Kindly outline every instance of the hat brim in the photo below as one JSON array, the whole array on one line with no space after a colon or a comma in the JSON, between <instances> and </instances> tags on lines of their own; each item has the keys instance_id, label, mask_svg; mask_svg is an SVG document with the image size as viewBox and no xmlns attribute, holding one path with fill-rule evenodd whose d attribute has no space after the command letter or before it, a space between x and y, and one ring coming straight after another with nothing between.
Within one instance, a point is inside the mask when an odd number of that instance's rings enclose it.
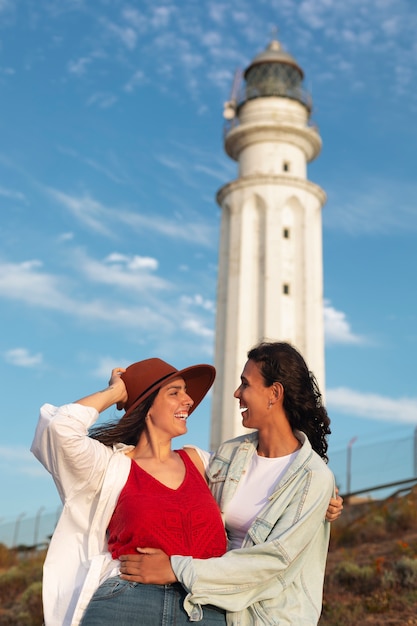
<instances>
[{"instance_id":1,"label":"hat brim","mask_svg":"<svg viewBox=\"0 0 417 626\"><path fill-rule=\"evenodd\" d=\"M189 411L189 416L193 412L202 401L212 386L214 382L216 374L216 370L213 366L206 364L197 364L181 370L176 371L159 381L146 390L129 408L122 417L122 419L131 413L140 404L153 393L173 380L179 378L183 378L185 382L187 394L192 398L193 404Z\"/></svg>"}]
</instances>

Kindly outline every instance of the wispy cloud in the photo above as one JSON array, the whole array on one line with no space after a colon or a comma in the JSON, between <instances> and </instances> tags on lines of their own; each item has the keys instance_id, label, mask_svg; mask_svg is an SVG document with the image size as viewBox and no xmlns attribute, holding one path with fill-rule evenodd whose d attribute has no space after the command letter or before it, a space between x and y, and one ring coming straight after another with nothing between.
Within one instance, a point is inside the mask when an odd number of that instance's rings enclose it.
<instances>
[{"instance_id":1,"label":"wispy cloud","mask_svg":"<svg viewBox=\"0 0 417 626\"><path fill-rule=\"evenodd\" d=\"M125 293L127 289L130 294L134 293L143 295L151 291L162 290L168 291L172 286L168 281L159 277L153 273L158 269L158 261L154 258L135 255L130 256L119 253L113 253L109 255L102 261L97 260L90 257L82 250L76 250L72 255L74 263L84 278L95 284L101 284L110 285Z\"/></svg>"},{"instance_id":2,"label":"wispy cloud","mask_svg":"<svg viewBox=\"0 0 417 626\"><path fill-rule=\"evenodd\" d=\"M182 324L182 328L190 332L194 335L199 336L203 338L212 340L214 333L213 328L210 328L203 324L202 321L195 318L190 318L183 320Z\"/></svg>"},{"instance_id":3,"label":"wispy cloud","mask_svg":"<svg viewBox=\"0 0 417 626\"><path fill-rule=\"evenodd\" d=\"M65 309L72 301L63 294L67 281L57 276L50 275L42 271L42 263L37 260L31 260L20 263L0 263L0 297L18 301L44 308Z\"/></svg>"},{"instance_id":4,"label":"wispy cloud","mask_svg":"<svg viewBox=\"0 0 417 626\"><path fill-rule=\"evenodd\" d=\"M327 299L324 304L324 317L325 341L327 345L336 344L362 344L366 343L366 339L354 333L347 318L345 313L334 308Z\"/></svg>"},{"instance_id":5,"label":"wispy cloud","mask_svg":"<svg viewBox=\"0 0 417 626\"><path fill-rule=\"evenodd\" d=\"M9 470L12 463L14 472L28 476L37 477L48 477L50 480L50 476L35 458L28 448L21 446L4 446L0 446L0 464L3 468L3 473Z\"/></svg>"},{"instance_id":6,"label":"wispy cloud","mask_svg":"<svg viewBox=\"0 0 417 626\"><path fill-rule=\"evenodd\" d=\"M0 196L10 199L15 200L22 201L26 201L26 198L24 194L18 191L13 190L2 187L0 187Z\"/></svg>"},{"instance_id":7,"label":"wispy cloud","mask_svg":"<svg viewBox=\"0 0 417 626\"><path fill-rule=\"evenodd\" d=\"M0 297L22 302L41 309L59 311L64 314L75 318L105 322L114 326L126 326L140 328L166 329L171 323L165 316L153 309L153 302L151 298L141 306L134 304L115 304L112 298L112 294L107 293L102 296L88 294L83 300L78 293L79 287L83 292L85 288L73 278L49 274L41 270L42 264L38 261L32 261L18 264L6 263L0 264ZM105 283L104 276L109 270L106 264L101 264L86 257L81 257L88 265L88 278L92 281ZM110 279L115 285L119 279L125 285L132 287L136 284L131 275L123 276L122 272L115 270ZM77 297L71 298L72 289L77 291Z\"/></svg>"},{"instance_id":8,"label":"wispy cloud","mask_svg":"<svg viewBox=\"0 0 417 626\"><path fill-rule=\"evenodd\" d=\"M338 411L344 414L376 420L387 421L393 423L400 423L417 424L417 398L392 398L370 393L363 393L347 388L340 387L326 390L326 402L329 409Z\"/></svg>"},{"instance_id":9,"label":"wispy cloud","mask_svg":"<svg viewBox=\"0 0 417 626\"><path fill-rule=\"evenodd\" d=\"M118 101L118 97L114 94L107 92L96 92L88 98L87 102L87 106L97 105L100 109L106 109L110 108Z\"/></svg>"},{"instance_id":10,"label":"wispy cloud","mask_svg":"<svg viewBox=\"0 0 417 626\"><path fill-rule=\"evenodd\" d=\"M193 189L197 188L201 189L202 181L202 177L195 174L202 174L207 176L207 185L210 189L211 197L211 201L213 192L212 185L213 179L222 183L225 183L236 176L237 170L237 166L235 162L226 158L224 154L220 152L215 153L194 144L187 144L176 141L166 147L164 153L158 153L155 157L159 163L175 174L184 184Z\"/></svg>"},{"instance_id":11,"label":"wispy cloud","mask_svg":"<svg viewBox=\"0 0 417 626\"><path fill-rule=\"evenodd\" d=\"M74 74L78 76L82 76L87 72L88 66L92 61L92 59L88 57L81 57L76 60L68 62L68 70L70 74Z\"/></svg>"},{"instance_id":12,"label":"wispy cloud","mask_svg":"<svg viewBox=\"0 0 417 626\"><path fill-rule=\"evenodd\" d=\"M123 165L118 157L113 153L115 152L106 153L104 160L102 155L103 162L99 162L97 158L87 155L80 154L72 148L58 146L59 152L89 166L96 171L105 175L108 179L121 184L125 184L129 182L129 178Z\"/></svg>"},{"instance_id":13,"label":"wispy cloud","mask_svg":"<svg viewBox=\"0 0 417 626\"><path fill-rule=\"evenodd\" d=\"M212 224L204 221L199 217L194 221L188 219L170 219L165 216L159 215L153 211L135 212L122 207L115 207L107 206L94 198L87 192L82 195L72 195L53 188L45 188L45 192L55 201L68 210L77 221L96 233L109 238L121 237L120 224L128 226L130 231L143 235L143 231L151 231L169 238L211 248L216 240L217 233ZM114 226L118 225L118 231Z\"/></svg>"},{"instance_id":14,"label":"wispy cloud","mask_svg":"<svg viewBox=\"0 0 417 626\"><path fill-rule=\"evenodd\" d=\"M0 0L0 13L3 14L9 12L11 12L17 10L15 4L12 0Z\"/></svg>"},{"instance_id":15,"label":"wispy cloud","mask_svg":"<svg viewBox=\"0 0 417 626\"><path fill-rule=\"evenodd\" d=\"M342 230L353 235L388 234L394 232L417 231L417 212L416 208L417 184L405 183L401 181L366 178L362 175L360 184L354 189L347 190L345 185L342 191L336 188L330 189L329 194L332 204L331 210L325 212L323 216L323 224L325 228Z\"/></svg>"},{"instance_id":16,"label":"wispy cloud","mask_svg":"<svg viewBox=\"0 0 417 626\"><path fill-rule=\"evenodd\" d=\"M127 83L126 82L124 87L125 91L130 93L134 91L137 87L146 84L148 80L143 70L139 69L134 72L130 77Z\"/></svg>"},{"instance_id":17,"label":"wispy cloud","mask_svg":"<svg viewBox=\"0 0 417 626\"><path fill-rule=\"evenodd\" d=\"M33 368L42 365L43 361L43 355L40 353L35 354L31 354L27 348L17 348L11 349L3 353L4 359L6 362L14 366L28 368Z\"/></svg>"},{"instance_id":18,"label":"wispy cloud","mask_svg":"<svg viewBox=\"0 0 417 626\"><path fill-rule=\"evenodd\" d=\"M90 75L94 64L96 94L89 103L104 107L113 106L116 96L105 93L106 74L100 61L113 64L125 70L134 66L139 55L142 62L141 69L158 88L164 91L178 81L179 72L184 77L187 94L202 104L207 90L214 87L224 93L225 86L216 72L221 58L223 67L230 63L231 70L250 61L239 50L265 47L267 39L273 35L265 31L265 24L275 17L279 24L278 38L297 42L299 51L310 61L312 47L323 50L328 64L333 65L334 71L326 72L327 79L337 81L344 76L355 78L360 74L364 77L363 86L370 80L375 88L378 82L372 80L372 75L385 71L387 79L383 84L388 84L398 98L408 92L410 100L416 102L413 90L417 73L415 62L415 34L417 19L408 0L351 0L345 3L338 0L273 0L259 5L241 0L195 2L191 0L184 0L181 5L169 4L156 6L152 1L143 1L139 10L128 5L115 4L109 8L107 18L98 12L90 23L89 42L91 50L86 51L85 38L81 38L79 52L75 47L73 59L68 62L68 69L73 75L82 77L88 69ZM50 1L37 7L39 17L44 12L58 20L65 18L68 7L61 8L62 3ZM0 10L4 15L13 9L13 2L2 0ZM334 46L336 41L339 52L331 59L326 53L326 45ZM84 3L71 2L71 11L85 12ZM133 83L121 81L120 90L132 87ZM161 73L170 84L160 80ZM322 69L322 62L316 69Z\"/></svg>"},{"instance_id":19,"label":"wispy cloud","mask_svg":"<svg viewBox=\"0 0 417 626\"><path fill-rule=\"evenodd\" d=\"M125 266L129 269L134 271L137 270L154 270L158 269L158 263L157 259L150 257L142 257L137 255L129 256L124 254L118 253L111 253L105 260L106 262L111 263L119 264Z\"/></svg>"},{"instance_id":20,"label":"wispy cloud","mask_svg":"<svg viewBox=\"0 0 417 626\"><path fill-rule=\"evenodd\" d=\"M149 230L173 239L207 247L212 248L215 244L217 240L217 232L214 226L200 219L195 221L185 220L174 220L156 215L135 214L131 212L122 210L118 214L118 219L131 227L136 232L140 233Z\"/></svg>"},{"instance_id":21,"label":"wispy cloud","mask_svg":"<svg viewBox=\"0 0 417 626\"><path fill-rule=\"evenodd\" d=\"M74 233L72 232L64 232L66 233L62 233L56 237L58 242L63 242L70 241L74 239Z\"/></svg>"},{"instance_id":22,"label":"wispy cloud","mask_svg":"<svg viewBox=\"0 0 417 626\"><path fill-rule=\"evenodd\" d=\"M107 19L102 18L101 21L102 25L107 29L108 33L118 41L122 43L128 50L132 51L136 48L137 40L138 36L136 30L129 25L125 25L121 26Z\"/></svg>"},{"instance_id":23,"label":"wispy cloud","mask_svg":"<svg viewBox=\"0 0 417 626\"><path fill-rule=\"evenodd\" d=\"M68 317L88 323L102 324L125 331L132 329L147 333L147 338L153 337L162 343L168 339L174 344L179 324L191 338L196 336L208 340L211 348L213 329L213 311L211 302L200 295L181 297L182 285L181 276L178 284L170 283L154 274L158 266L157 261L151 257L129 256L114 252L102 261L91 258L80 250L72 250L69 256L76 273L65 277L47 273L40 262L35 261L18 264L0 264L0 298L18 301L40 309L58 312ZM9 354L9 359L14 358L22 366L26 357L28 367L31 359L35 360L41 355L31 355L22 351Z\"/></svg>"},{"instance_id":24,"label":"wispy cloud","mask_svg":"<svg viewBox=\"0 0 417 626\"><path fill-rule=\"evenodd\" d=\"M182 310L181 321L181 327L190 335L198 338L200 343L199 346L207 354L212 354L214 343L214 323L215 305L213 301L205 298L200 294L195 294L192 296L182 296L180 300L180 309Z\"/></svg>"},{"instance_id":25,"label":"wispy cloud","mask_svg":"<svg viewBox=\"0 0 417 626\"><path fill-rule=\"evenodd\" d=\"M193 296L182 296L181 301L183 303L187 306L191 306L203 309L212 313L215 313L215 303L211 300L204 298L201 294L196 294Z\"/></svg>"},{"instance_id":26,"label":"wispy cloud","mask_svg":"<svg viewBox=\"0 0 417 626\"><path fill-rule=\"evenodd\" d=\"M82 223L90 229L104 236L113 238L114 235L110 227L106 226L107 218L109 214L109 209L86 193L81 196L77 196L68 194L53 188L46 188L47 193L57 202L67 209L78 222Z\"/></svg>"}]
</instances>

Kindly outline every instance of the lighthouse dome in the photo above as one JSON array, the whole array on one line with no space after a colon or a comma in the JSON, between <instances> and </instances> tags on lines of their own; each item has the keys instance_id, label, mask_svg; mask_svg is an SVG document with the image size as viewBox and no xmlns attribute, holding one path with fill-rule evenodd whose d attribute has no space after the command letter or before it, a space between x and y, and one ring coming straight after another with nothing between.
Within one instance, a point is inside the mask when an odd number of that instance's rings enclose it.
<instances>
[{"instance_id":1,"label":"lighthouse dome","mask_svg":"<svg viewBox=\"0 0 417 626\"><path fill-rule=\"evenodd\" d=\"M269 44L266 49L257 55L246 69L244 73L244 77L246 84L245 95L247 100L255 98L272 96L285 97L300 101L310 112L311 108L311 98L304 90L302 86L304 75L303 71L292 56L283 49L279 41L273 39Z\"/></svg>"}]
</instances>

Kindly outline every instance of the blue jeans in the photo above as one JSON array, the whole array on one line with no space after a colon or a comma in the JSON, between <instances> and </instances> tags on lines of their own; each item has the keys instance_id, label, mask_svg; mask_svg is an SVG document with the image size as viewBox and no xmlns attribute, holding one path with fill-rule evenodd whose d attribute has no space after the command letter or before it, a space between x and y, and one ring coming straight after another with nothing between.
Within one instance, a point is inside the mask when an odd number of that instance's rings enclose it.
<instances>
[{"instance_id":1,"label":"blue jeans","mask_svg":"<svg viewBox=\"0 0 417 626\"><path fill-rule=\"evenodd\" d=\"M188 616L183 607L183 601L187 593L180 583L168 585L148 585L126 581L117 576L108 579L99 586L88 605L80 626L189 626L190 624ZM203 608L203 618L198 625L226 626L225 611L206 604Z\"/></svg>"}]
</instances>

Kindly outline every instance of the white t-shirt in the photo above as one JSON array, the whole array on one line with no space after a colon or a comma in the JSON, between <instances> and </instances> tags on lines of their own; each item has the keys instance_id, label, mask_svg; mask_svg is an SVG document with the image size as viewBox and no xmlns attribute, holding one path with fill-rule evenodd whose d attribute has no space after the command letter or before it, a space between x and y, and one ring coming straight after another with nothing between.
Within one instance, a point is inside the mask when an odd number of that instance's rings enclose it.
<instances>
[{"instance_id":1,"label":"white t-shirt","mask_svg":"<svg viewBox=\"0 0 417 626\"><path fill-rule=\"evenodd\" d=\"M240 548L250 526L271 495L274 486L283 475L298 453L297 451L285 456L272 458L262 457L257 454L253 455L251 464L244 476L240 479L239 484L233 497L228 504L225 510L225 523L230 543L229 549Z\"/></svg>"}]
</instances>

